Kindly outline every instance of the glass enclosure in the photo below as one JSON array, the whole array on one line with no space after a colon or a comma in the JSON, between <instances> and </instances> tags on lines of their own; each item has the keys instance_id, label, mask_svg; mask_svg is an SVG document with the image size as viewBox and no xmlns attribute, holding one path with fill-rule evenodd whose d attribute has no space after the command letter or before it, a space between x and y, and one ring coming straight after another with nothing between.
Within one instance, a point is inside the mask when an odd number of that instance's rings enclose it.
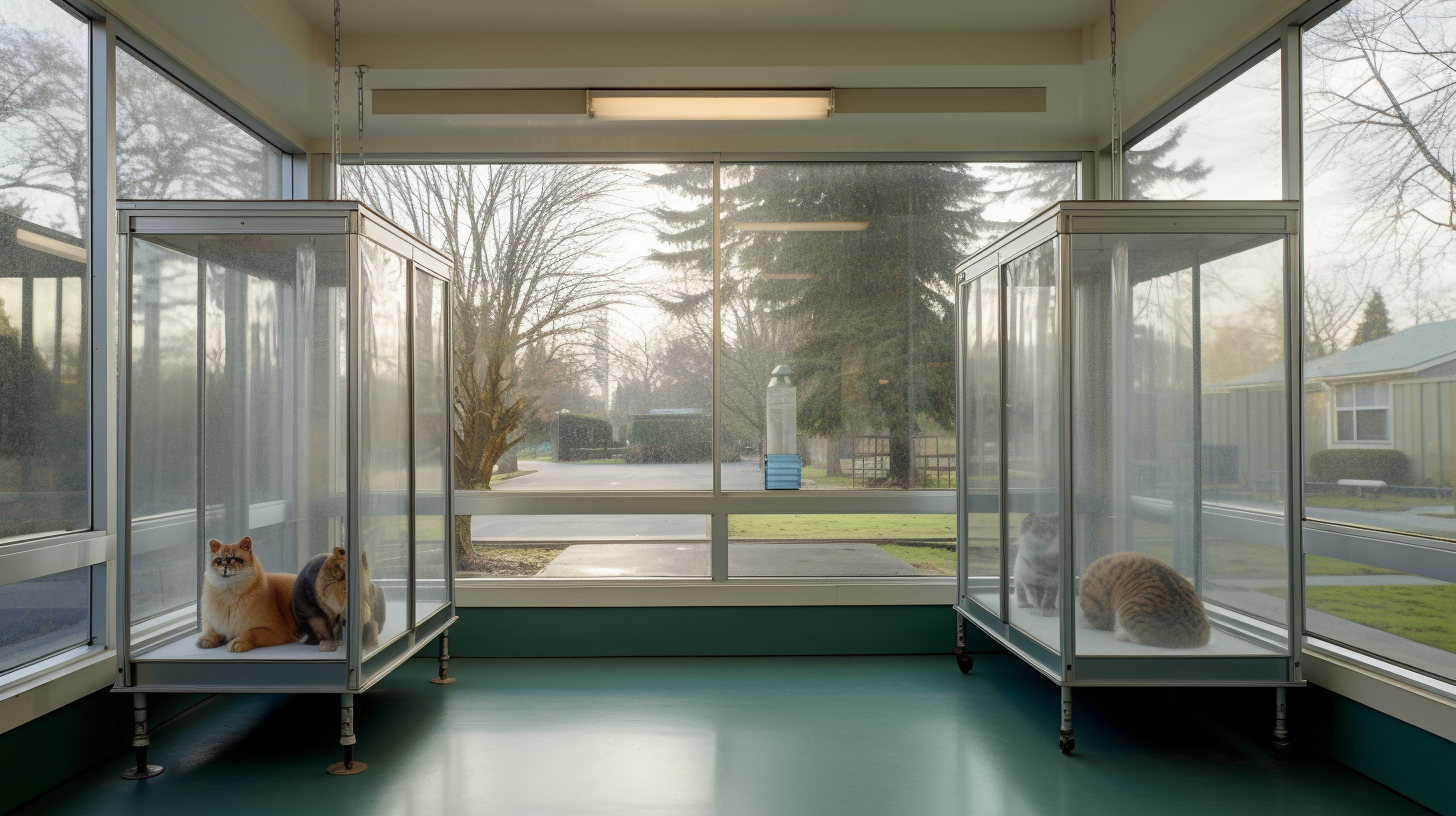
<instances>
[{"instance_id":1,"label":"glass enclosure","mask_svg":"<svg viewBox=\"0 0 1456 816\"><path fill-rule=\"evenodd\" d=\"M369 681L371 655L389 659L422 645L453 617L446 536L450 486L448 399L447 262L351 203L125 203L120 205L127 280L123 427L125 473L122 602L124 670L138 689L176 686L354 688ZM268 670L267 664L307 664L308 670ZM253 665L248 674L226 669L237 660Z\"/></svg>"},{"instance_id":2,"label":"glass enclosure","mask_svg":"<svg viewBox=\"0 0 1456 816\"><path fill-rule=\"evenodd\" d=\"M1149 680L1164 682L1294 682L1298 678L1290 599L1300 591L1300 575L1292 567L1288 490L1290 450L1284 290L1297 214L1291 206L1275 202L1160 203L1063 202L962 265L959 280L960 418L966 455L961 471L961 613L993 635L1020 648L1064 684Z\"/></svg>"}]
</instances>

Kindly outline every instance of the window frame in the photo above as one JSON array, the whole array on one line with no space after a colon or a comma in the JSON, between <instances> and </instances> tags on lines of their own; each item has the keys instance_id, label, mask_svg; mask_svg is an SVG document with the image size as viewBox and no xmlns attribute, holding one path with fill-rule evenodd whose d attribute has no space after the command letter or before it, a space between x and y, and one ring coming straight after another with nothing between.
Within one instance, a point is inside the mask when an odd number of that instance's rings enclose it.
<instances>
[{"instance_id":1,"label":"window frame","mask_svg":"<svg viewBox=\"0 0 1456 816\"><path fill-rule=\"evenodd\" d=\"M700 515L710 517L710 574L702 577L563 579L528 577L456 577L457 606L617 606L818 605L826 603L883 604L943 604L954 600L955 576L859 576L741 577L728 575L729 515L956 514L955 489L792 491L723 491L718 465L714 465L714 489L689 491L522 491L454 490L457 515ZM795 153L571 154L463 154L449 155L389 154L370 156L372 164L713 163L715 189L720 189L723 164L864 163L976 163L1043 162L1074 166L1073 193L1084 198L1091 191L1095 157L1089 152L1056 151L896 153L816 152ZM714 304L718 302L722 282L721 241L715 244ZM720 408L721 372L715 372L713 394L715 409ZM344 166L358 164L356 155L340 157ZM715 432L715 461L720 438Z\"/></svg>"},{"instance_id":2,"label":"window frame","mask_svg":"<svg viewBox=\"0 0 1456 816\"><path fill-rule=\"evenodd\" d=\"M1331 405L1327 441L1331 448L1392 448L1394 435L1393 388L1389 381L1369 383L1336 383L1328 385ZM1377 439L1360 439L1359 434L1359 418L1361 413L1379 411L1384 414L1384 437ZM1358 403L1360 388L1377 387L1383 395L1383 404L1363 406ZM1354 439L1344 439L1340 437L1340 414L1350 414ZM1351 406L1340 407L1339 398L1342 391L1351 395Z\"/></svg>"},{"instance_id":3,"label":"window frame","mask_svg":"<svg viewBox=\"0 0 1456 816\"><path fill-rule=\"evenodd\" d=\"M282 152L280 187L284 198L307 198L307 157L304 150L263 124L112 16L107 10L86 0L49 0L54 6L87 26L88 219L81 227L88 244L83 294L86 304L87 477L90 517L89 529L15 537L0 544L0 586L80 568L90 568L89 643L65 649L0 674L0 731L29 720L110 684L114 676L114 622L108 596L115 592L117 499L111 465L116 461L117 321L115 267L118 246L114 220L116 193L115 116L115 65L117 49L122 47L249 134ZM45 705L37 706L27 696L45 687Z\"/></svg>"}]
</instances>

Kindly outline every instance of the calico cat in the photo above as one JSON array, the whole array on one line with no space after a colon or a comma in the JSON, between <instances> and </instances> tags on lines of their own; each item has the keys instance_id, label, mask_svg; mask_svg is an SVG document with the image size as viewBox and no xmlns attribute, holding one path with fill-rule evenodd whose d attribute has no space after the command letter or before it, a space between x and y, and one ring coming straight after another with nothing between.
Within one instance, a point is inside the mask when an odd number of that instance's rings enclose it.
<instances>
[{"instance_id":1,"label":"calico cat","mask_svg":"<svg viewBox=\"0 0 1456 816\"><path fill-rule=\"evenodd\" d=\"M1129 551L1107 555L1093 562L1081 577L1080 602L1088 624L1094 628L1114 630L1117 639L1152 646L1171 648L1190 648L1204 646L1210 638L1210 626L1206 612L1192 583L1165 562L1144 553Z\"/></svg>"},{"instance_id":2,"label":"calico cat","mask_svg":"<svg viewBox=\"0 0 1456 816\"><path fill-rule=\"evenodd\" d=\"M1049 617L1057 613L1060 576L1059 514L1028 514L1022 522L1013 574L1019 608L1031 608L1032 614Z\"/></svg>"},{"instance_id":3,"label":"calico cat","mask_svg":"<svg viewBox=\"0 0 1456 816\"><path fill-rule=\"evenodd\" d=\"M252 539L246 536L234 544L223 544L216 539L208 541L211 557L205 571L202 594L202 633L195 644L200 648L211 649L226 643L228 652L245 652L257 648L297 642L298 636L290 600L294 589L295 575L266 572L252 550Z\"/></svg>"},{"instance_id":4,"label":"calico cat","mask_svg":"<svg viewBox=\"0 0 1456 816\"><path fill-rule=\"evenodd\" d=\"M308 562L300 573L292 593L292 610L307 644L319 644L319 651L336 651L341 643L347 603L346 551L337 547L332 552L317 555ZM384 593L370 578L367 553L361 553L362 588L361 609L361 641L365 649L377 648L379 634L385 622L386 608Z\"/></svg>"}]
</instances>

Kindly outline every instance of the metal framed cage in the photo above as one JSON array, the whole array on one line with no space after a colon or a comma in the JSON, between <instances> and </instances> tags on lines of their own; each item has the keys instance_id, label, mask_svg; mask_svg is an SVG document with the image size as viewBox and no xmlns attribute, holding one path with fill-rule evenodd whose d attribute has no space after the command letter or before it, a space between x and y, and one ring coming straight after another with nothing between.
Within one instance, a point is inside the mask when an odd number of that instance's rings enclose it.
<instances>
[{"instance_id":1,"label":"metal framed cage","mask_svg":"<svg viewBox=\"0 0 1456 816\"><path fill-rule=\"evenodd\" d=\"M1301 685L1302 575L1299 558L1300 369L1297 202L1146 202L1070 201L1053 205L961 264L957 273L958 507L958 624L970 622L1064 688L1063 750L1071 750L1070 687L1104 685Z\"/></svg>"},{"instance_id":2,"label":"metal framed cage","mask_svg":"<svg viewBox=\"0 0 1456 816\"><path fill-rule=\"evenodd\" d=\"M206 202L118 201L121 270L120 503L116 608L119 623L117 691L306 692L354 693L366 690L455 621L450 376L451 265L446 258L358 203L342 201ZM246 649L231 641L202 648L204 589L212 563L208 540L240 544L246 535L257 568L287 576L278 598L301 586L310 561L342 557L347 577L341 643L319 642L300 621L297 641Z\"/></svg>"}]
</instances>

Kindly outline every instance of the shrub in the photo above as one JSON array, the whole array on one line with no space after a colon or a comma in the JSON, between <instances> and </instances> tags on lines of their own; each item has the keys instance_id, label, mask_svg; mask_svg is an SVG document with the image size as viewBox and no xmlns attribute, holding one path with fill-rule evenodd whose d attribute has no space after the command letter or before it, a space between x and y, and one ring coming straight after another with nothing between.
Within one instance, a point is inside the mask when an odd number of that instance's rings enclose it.
<instances>
[{"instance_id":1,"label":"shrub","mask_svg":"<svg viewBox=\"0 0 1456 816\"><path fill-rule=\"evenodd\" d=\"M558 448L556 455L558 461L571 461L578 449L595 449L599 451L610 446L612 442L612 427L609 421L601 417L583 414L562 413L558 415L557 440Z\"/></svg>"},{"instance_id":2,"label":"shrub","mask_svg":"<svg viewBox=\"0 0 1456 816\"><path fill-rule=\"evenodd\" d=\"M1314 481L1336 482L1342 479L1376 480L1383 481L1390 485L1409 485L1411 478L1411 464L1406 455L1399 451L1386 449L1327 449L1313 453L1309 458L1309 478Z\"/></svg>"},{"instance_id":3,"label":"shrub","mask_svg":"<svg viewBox=\"0 0 1456 816\"><path fill-rule=\"evenodd\" d=\"M702 419L660 418L640 418L633 422L630 435L631 448L659 449L652 454L666 456L658 461L678 463L711 461L713 448L711 423Z\"/></svg>"},{"instance_id":4,"label":"shrub","mask_svg":"<svg viewBox=\"0 0 1456 816\"><path fill-rule=\"evenodd\" d=\"M670 462L670 454L667 448L660 446L630 445L623 455L624 462L630 464L653 464Z\"/></svg>"}]
</instances>

